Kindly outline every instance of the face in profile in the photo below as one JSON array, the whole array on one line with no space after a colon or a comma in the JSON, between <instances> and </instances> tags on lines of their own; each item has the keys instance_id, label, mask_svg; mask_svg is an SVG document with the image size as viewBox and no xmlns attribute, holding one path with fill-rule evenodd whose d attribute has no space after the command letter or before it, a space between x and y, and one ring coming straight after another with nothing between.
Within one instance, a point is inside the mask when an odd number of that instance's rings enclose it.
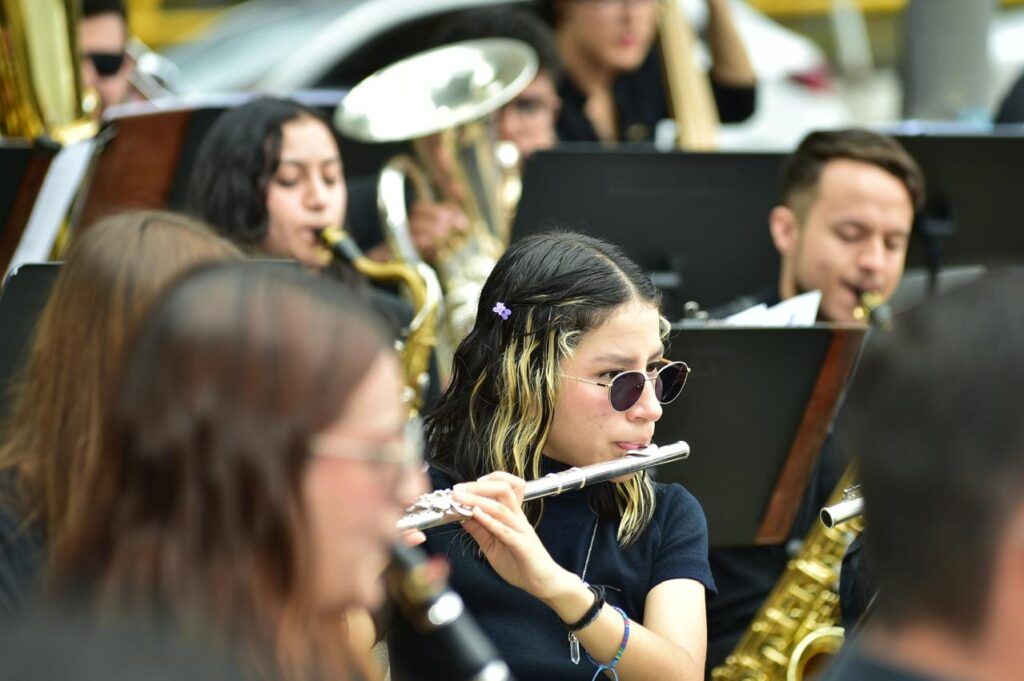
<instances>
[{"instance_id":1,"label":"face in profile","mask_svg":"<svg viewBox=\"0 0 1024 681\"><path fill-rule=\"evenodd\" d=\"M519 152L520 157L524 160L536 152L553 147L557 141L555 124L562 104L553 80L547 72L541 71L519 95L499 111L498 118L498 133L501 140L512 142Z\"/></svg>"},{"instance_id":2,"label":"face in profile","mask_svg":"<svg viewBox=\"0 0 1024 681\"><path fill-rule=\"evenodd\" d=\"M598 68L620 72L632 71L640 66L649 52L654 40L656 28L656 0L580 0L576 1L562 1L558 3L559 19L557 31L560 42L566 41L575 47L582 57Z\"/></svg>"},{"instance_id":3,"label":"face in profile","mask_svg":"<svg viewBox=\"0 0 1024 681\"><path fill-rule=\"evenodd\" d=\"M888 300L897 288L903 269L914 213L909 192L899 179L875 165L846 159L829 161L822 171L816 197L812 196L801 225L795 212L785 207L776 208L772 215L772 237L784 260L783 296L814 290L823 291L819 316L828 321L855 321L853 313L865 291L875 291Z\"/></svg>"},{"instance_id":4,"label":"face in profile","mask_svg":"<svg viewBox=\"0 0 1024 681\"><path fill-rule=\"evenodd\" d=\"M310 117L302 117L286 122L281 128L282 135L279 164L266 189L266 204L268 215L268 229L261 248L269 254L284 258L292 258L310 267L319 268L328 264L330 256L316 245L318 232L327 227L340 226L344 220L347 203L347 194L340 155L333 134L322 121Z\"/></svg>"},{"instance_id":5,"label":"face in profile","mask_svg":"<svg viewBox=\"0 0 1024 681\"><path fill-rule=\"evenodd\" d=\"M78 26L77 37L79 52L81 56L80 64L83 86L97 90L103 108L124 102L128 99L130 91L129 79L135 63L124 53L127 39L127 28L119 13L109 12L81 19Z\"/></svg>"},{"instance_id":6,"label":"face in profile","mask_svg":"<svg viewBox=\"0 0 1024 681\"><path fill-rule=\"evenodd\" d=\"M662 366L663 347L660 331L660 314L657 308L645 303L633 301L617 307L602 324L582 335L571 357L564 358L560 363L561 380L550 432L543 451L551 458L573 466L582 466L623 456L627 450L643 447L651 443L656 423L662 415L662 407L656 398L652 381L647 383L639 400L626 411L616 411L611 405L608 388L576 380L568 376L606 383L622 371L637 370L651 374Z\"/></svg>"},{"instance_id":7,"label":"face in profile","mask_svg":"<svg viewBox=\"0 0 1024 681\"><path fill-rule=\"evenodd\" d=\"M404 508L426 489L424 474L409 449L413 444L406 441L406 411L400 400L402 381L397 359L390 353L381 353L353 392L343 415L315 438L312 448L313 455L304 476L304 498L310 526L318 602L326 608L360 605L371 609L379 606L384 597L379 575L387 563L389 546L397 537L396 524Z\"/></svg>"}]
</instances>

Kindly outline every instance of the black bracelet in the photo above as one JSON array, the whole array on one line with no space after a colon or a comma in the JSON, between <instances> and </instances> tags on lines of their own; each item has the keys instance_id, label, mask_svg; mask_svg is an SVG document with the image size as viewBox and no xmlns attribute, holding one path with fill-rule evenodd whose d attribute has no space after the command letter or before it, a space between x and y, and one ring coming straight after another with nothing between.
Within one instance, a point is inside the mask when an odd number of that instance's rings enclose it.
<instances>
[{"instance_id":1,"label":"black bracelet","mask_svg":"<svg viewBox=\"0 0 1024 681\"><path fill-rule=\"evenodd\" d=\"M604 587L591 585L587 584L587 588L593 593L595 598L593 603L583 616L576 622L570 625L564 622L563 625L571 632L576 632L588 626L596 620L602 609L605 603L605 591Z\"/></svg>"}]
</instances>

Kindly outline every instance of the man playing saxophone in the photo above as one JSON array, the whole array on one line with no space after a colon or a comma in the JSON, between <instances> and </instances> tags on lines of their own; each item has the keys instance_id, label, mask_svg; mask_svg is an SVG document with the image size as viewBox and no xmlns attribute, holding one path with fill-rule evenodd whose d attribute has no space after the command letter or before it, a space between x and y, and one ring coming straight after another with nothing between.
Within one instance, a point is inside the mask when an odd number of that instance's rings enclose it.
<instances>
[{"instance_id":1,"label":"man playing saxophone","mask_svg":"<svg viewBox=\"0 0 1024 681\"><path fill-rule=\"evenodd\" d=\"M780 280L711 313L720 318L759 303L772 305L802 293L819 289L822 294L818 315L820 321L853 322L863 294L872 292L885 302L894 294L902 274L915 211L923 205L924 178L917 164L894 139L869 131L854 129L811 133L801 143L783 168L781 203L772 210L768 220L772 239L780 255ZM783 545L714 549L709 556L720 595L709 607L709 670L722 664L735 647L764 600L782 574L792 553ZM830 436L816 463L789 536L795 546L818 520L818 511L839 482L844 467L836 441Z\"/></svg>"}]
</instances>

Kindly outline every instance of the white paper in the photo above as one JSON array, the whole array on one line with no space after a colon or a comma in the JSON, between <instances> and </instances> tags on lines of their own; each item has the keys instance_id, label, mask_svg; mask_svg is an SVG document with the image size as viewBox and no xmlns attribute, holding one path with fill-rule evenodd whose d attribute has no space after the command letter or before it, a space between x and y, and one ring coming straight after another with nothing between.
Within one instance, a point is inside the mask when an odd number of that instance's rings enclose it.
<instances>
[{"instance_id":1,"label":"white paper","mask_svg":"<svg viewBox=\"0 0 1024 681\"><path fill-rule=\"evenodd\" d=\"M820 291L813 291L785 300L770 308L762 303L730 316L724 320L724 324L736 326L756 326L779 327L809 326L815 324L822 295Z\"/></svg>"},{"instance_id":2,"label":"white paper","mask_svg":"<svg viewBox=\"0 0 1024 681\"><path fill-rule=\"evenodd\" d=\"M56 155L48 170L17 248L8 266L5 276L22 264L47 261L60 229L68 214L72 202L80 186L92 156L94 145L93 138L63 147Z\"/></svg>"}]
</instances>

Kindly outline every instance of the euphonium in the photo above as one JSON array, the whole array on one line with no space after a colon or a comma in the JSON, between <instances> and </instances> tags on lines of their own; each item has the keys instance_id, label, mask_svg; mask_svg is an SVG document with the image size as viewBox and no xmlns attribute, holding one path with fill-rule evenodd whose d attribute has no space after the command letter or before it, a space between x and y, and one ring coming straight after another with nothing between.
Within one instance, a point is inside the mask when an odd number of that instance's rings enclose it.
<instances>
[{"instance_id":1,"label":"euphonium","mask_svg":"<svg viewBox=\"0 0 1024 681\"><path fill-rule=\"evenodd\" d=\"M358 272L375 281L397 282L403 285L414 309L414 316L397 344L402 363L406 386L406 400L412 415L416 415L422 406L425 392L429 384L429 359L436 342L436 332L441 303L441 292L435 273L424 264L415 265L395 261L383 263L367 258L347 233L341 228L327 228L318 235L322 244L329 249L333 257L341 258L349 262Z\"/></svg>"},{"instance_id":2,"label":"euphonium","mask_svg":"<svg viewBox=\"0 0 1024 681\"><path fill-rule=\"evenodd\" d=\"M444 291L447 341L452 348L472 328L481 286L508 243L510 210L517 197L514 188L518 186L518 156L513 146L497 142L493 114L531 82L537 72L537 57L527 45L513 40L493 38L460 42L423 52L384 68L355 86L342 101L335 114L335 126L345 135L366 142L410 141L416 158L407 155L394 158L381 171L378 184L378 206L385 235L396 257L416 265L422 262L409 233L405 191L408 179L421 198L457 204L470 221L467 232L453 235L439 248L435 266Z\"/></svg>"},{"instance_id":3,"label":"euphonium","mask_svg":"<svg viewBox=\"0 0 1024 681\"><path fill-rule=\"evenodd\" d=\"M31 139L46 135L63 144L79 141L93 136L97 129L96 123L90 116L99 104L94 92L84 96L79 70L76 42L77 16L75 0L0 0L0 137Z\"/></svg>"}]
</instances>

